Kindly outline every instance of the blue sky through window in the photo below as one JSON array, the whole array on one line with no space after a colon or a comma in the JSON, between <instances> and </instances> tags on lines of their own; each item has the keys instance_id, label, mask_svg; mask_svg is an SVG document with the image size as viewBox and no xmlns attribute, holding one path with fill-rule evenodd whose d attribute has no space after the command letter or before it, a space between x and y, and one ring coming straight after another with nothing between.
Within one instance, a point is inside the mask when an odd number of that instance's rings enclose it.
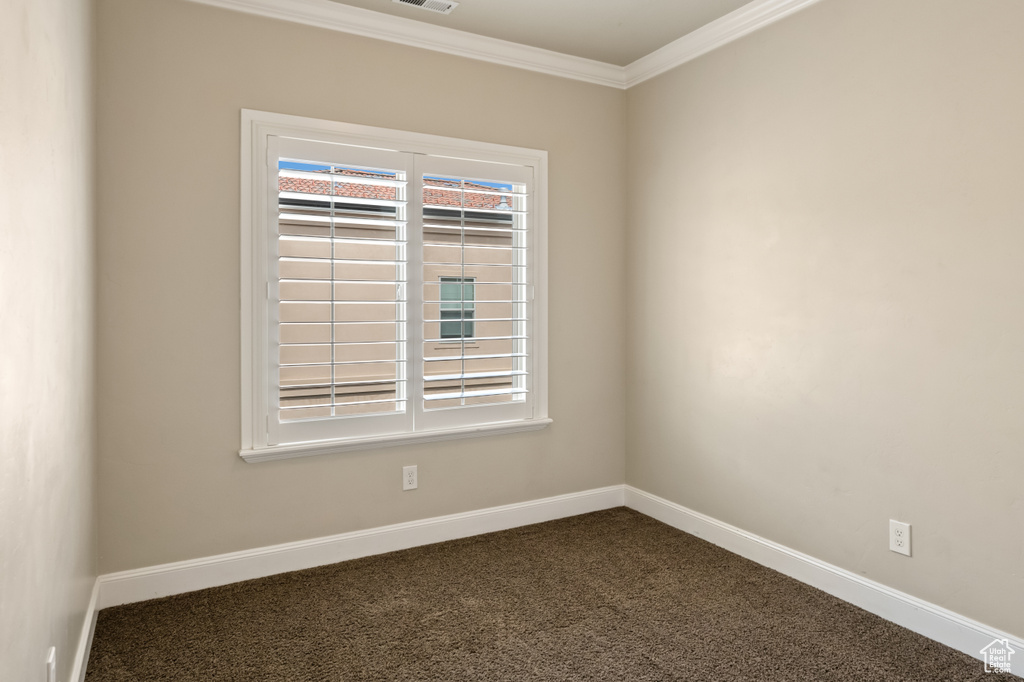
<instances>
[{"instance_id":1,"label":"blue sky through window","mask_svg":"<svg viewBox=\"0 0 1024 682\"><path fill-rule=\"evenodd\" d=\"M337 165L318 163L313 163L280 159L279 162L279 170L294 170L312 172L327 172L333 169L341 171L347 170L356 172L369 173L380 176L387 177L396 177L396 173L394 172L377 169L366 169Z\"/></svg>"}]
</instances>

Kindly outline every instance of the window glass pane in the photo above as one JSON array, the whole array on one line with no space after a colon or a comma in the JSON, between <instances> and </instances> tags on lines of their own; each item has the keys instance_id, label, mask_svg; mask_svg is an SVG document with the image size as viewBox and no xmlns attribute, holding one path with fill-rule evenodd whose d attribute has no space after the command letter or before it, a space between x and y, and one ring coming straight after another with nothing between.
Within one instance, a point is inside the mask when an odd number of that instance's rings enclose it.
<instances>
[{"instance_id":1,"label":"window glass pane","mask_svg":"<svg viewBox=\"0 0 1024 682\"><path fill-rule=\"evenodd\" d=\"M475 334L472 320L474 315L474 299L473 278L447 277L440 277L440 338L445 339L454 339L471 338Z\"/></svg>"},{"instance_id":2,"label":"window glass pane","mask_svg":"<svg viewBox=\"0 0 1024 682\"><path fill-rule=\"evenodd\" d=\"M279 404L281 421L395 412L405 410L406 390L405 345L406 307L401 284L406 279L405 190L403 176L394 171L353 167L283 158L278 165Z\"/></svg>"},{"instance_id":3,"label":"window glass pane","mask_svg":"<svg viewBox=\"0 0 1024 682\"><path fill-rule=\"evenodd\" d=\"M526 390L526 233L524 188L513 183L427 175L423 177L424 408L436 409L521 400Z\"/></svg>"}]
</instances>

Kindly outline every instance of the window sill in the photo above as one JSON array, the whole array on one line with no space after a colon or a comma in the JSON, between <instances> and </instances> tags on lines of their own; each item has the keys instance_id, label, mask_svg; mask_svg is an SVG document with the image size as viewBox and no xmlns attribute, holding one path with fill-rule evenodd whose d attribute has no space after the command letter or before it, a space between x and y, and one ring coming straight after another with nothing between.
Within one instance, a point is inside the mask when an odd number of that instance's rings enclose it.
<instances>
[{"instance_id":1,"label":"window sill","mask_svg":"<svg viewBox=\"0 0 1024 682\"><path fill-rule=\"evenodd\" d=\"M299 457L346 452L350 451L478 437L540 430L551 424L553 420L549 418L497 423L453 429L449 429L340 440L320 441L270 446L240 450L239 454L247 463L253 463Z\"/></svg>"}]
</instances>

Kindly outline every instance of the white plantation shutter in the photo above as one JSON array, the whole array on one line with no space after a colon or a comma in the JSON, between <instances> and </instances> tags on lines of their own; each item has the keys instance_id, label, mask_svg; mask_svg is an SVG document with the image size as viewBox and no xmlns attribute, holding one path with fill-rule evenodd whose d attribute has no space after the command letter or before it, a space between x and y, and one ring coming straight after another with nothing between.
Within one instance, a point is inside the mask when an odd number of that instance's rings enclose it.
<instances>
[{"instance_id":1,"label":"white plantation shutter","mask_svg":"<svg viewBox=\"0 0 1024 682\"><path fill-rule=\"evenodd\" d=\"M271 359L277 359L271 394L276 399L270 421L271 442L290 442L391 433L409 428L407 265L408 154L282 139L271 145L267 173L276 180L272 198L272 218L271 309L276 299L276 335L271 329Z\"/></svg>"},{"instance_id":2,"label":"white plantation shutter","mask_svg":"<svg viewBox=\"0 0 1024 682\"><path fill-rule=\"evenodd\" d=\"M251 359L253 393L242 404L252 410L251 435L245 433L247 411L243 411L243 456L259 461L261 450L327 451L319 443L356 444L415 440L541 427L546 423L544 320L536 295L544 283L543 241L535 184L543 153L505 154L493 144L484 151L496 159L465 159L466 151L484 145L408 134L388 150L389 139L369 136L318 135L304 127L288 134L253 132L253 156L266 162L259 172L249 170L253 185L252 248L243 236L243 252L255 255L248 294L253 309L251 345L243 335L243 356ZM377 133L381 130L332 124L336 127Z\"/></svg>"},{"instance_id":3,"label":"white plantation shutter","mask_svg":"<svg viewBox=\"0 0 1024 682\"><path fill-rule=\"evenodd\" d=\"M422 239L422 399L417 404L417 421L435 429L478 422L529 418L531 413L530 388L531 355L529 258L531 234L529 216L532 169L508 165L424 156L418 159L415 168L422 205L420 232Z\"/></svg>"}]
</instances>

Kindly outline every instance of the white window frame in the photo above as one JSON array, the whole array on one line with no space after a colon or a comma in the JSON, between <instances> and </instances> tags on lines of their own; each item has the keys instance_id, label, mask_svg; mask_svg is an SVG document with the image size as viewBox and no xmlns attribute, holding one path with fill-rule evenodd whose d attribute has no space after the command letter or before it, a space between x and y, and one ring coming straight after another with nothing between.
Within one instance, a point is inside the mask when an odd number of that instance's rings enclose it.
<instances>
[{"instance_id":1,"label":"white window frame","mask_svg":"<svg viewBox=\"0 0 1024 682\"><path fill-rule=\"evenodd\" d=\"M543 429L549 424L547 392L547 155L544 151L245 109L241 110L241 427L241 458L254 462L414 443L428 442ZM377 435L358 434L337 438L275 444L270 437L272 415L271 378L277 366L271 347L272 293L277 283L270 280L269 221L267 203L274 179L269 176L267 158L273 137L345 144L419 155L431 161L430 169L445 169L447 159L489 163L532 168L529 259L532 351L529 360L529 411L518 411L515 418L501 417L501 409L493 412L499 419L473 422L448 418L422 420L413 430ZM409 348L419 341L421 307L414 309L420 294L409 292L410 321ZM405 408L421 416L423 407L413 400ZM419 211L419 198L410 196L409 212Z\"/></svg>"}]
</instances>

